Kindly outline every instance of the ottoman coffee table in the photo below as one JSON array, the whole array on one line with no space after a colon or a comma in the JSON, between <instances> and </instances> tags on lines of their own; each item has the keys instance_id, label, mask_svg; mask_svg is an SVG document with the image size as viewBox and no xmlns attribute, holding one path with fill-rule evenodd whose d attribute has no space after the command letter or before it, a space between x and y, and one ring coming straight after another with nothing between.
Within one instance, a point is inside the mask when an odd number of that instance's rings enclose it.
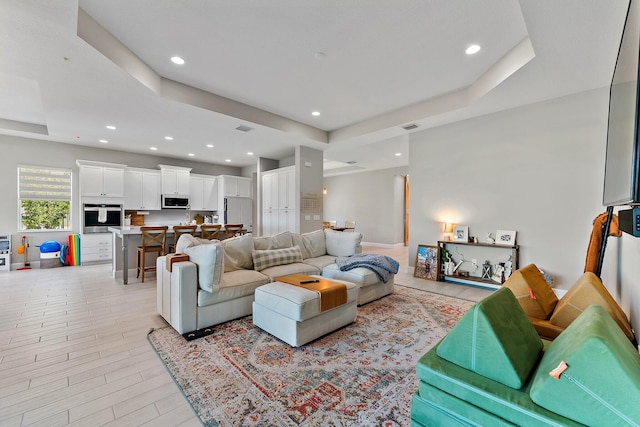
<instances>
[{"instance_id":1,"label":"ottoman coffee table","mask_svg":"<svg viewBox=\"0 0 640 427\"><path fill-rule=\"evenodd\" d=\"M255 298L253 304L253 324L295 348L336 330L353 322L356 318L358 286L350 282L339 280L327 280L320 276L293 275L279 278L274 282L258 287L255 291ZM337 295L333 292L343 292L334 286L344 289L346 293L346 302L331 300ZM344 299L344 292L337 297ZM326 295L323 302L322 295Z\"/></svg>"}]
</instances>

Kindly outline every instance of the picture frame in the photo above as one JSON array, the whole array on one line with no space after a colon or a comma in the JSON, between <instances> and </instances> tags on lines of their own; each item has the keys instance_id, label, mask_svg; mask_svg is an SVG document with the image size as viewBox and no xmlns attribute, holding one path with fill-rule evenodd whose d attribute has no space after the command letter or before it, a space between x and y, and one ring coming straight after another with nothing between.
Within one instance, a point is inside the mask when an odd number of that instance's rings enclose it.
<instances>
[{"instance_id":1,"label":"picture frame","mask_svg":"<svg viewBox=\"0 0 640 427\"><path fill-rule=\"evenodd\" d=\"M438 280L438 276L440 265L440 249L438 246L424 245L418 245L415 264L414 277L430 280Z\"/></svg>"},{"instance_id":2,"label":"picture frame","mask_svg":"<svg viewBox=\"0 0 640 427\"><path fill-rule=\"evenodd\" d=\"M455 226L453 232L453 241L460 242L468 242L469 240L469 227L467 226Z\"/></svg>"},{"instance_id":3,"label":"picture frame","mask_svg":"<svg viewBox=\"0 0 640 427\"><path fill-rule=\"evenodd\" d=\"M504 230L497 230L496 235L495 244L498 245L511 246L515 246L516 238L516 231Z\"/></svg>"}]
</instances>

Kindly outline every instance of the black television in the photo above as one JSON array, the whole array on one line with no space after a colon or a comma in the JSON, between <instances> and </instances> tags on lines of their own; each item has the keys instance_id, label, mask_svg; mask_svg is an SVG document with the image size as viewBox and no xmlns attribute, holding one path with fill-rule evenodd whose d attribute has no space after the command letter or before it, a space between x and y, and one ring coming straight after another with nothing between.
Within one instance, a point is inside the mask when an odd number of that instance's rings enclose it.
<instances>
[{"instance_id":1,"label":"black television","mask_svg":"<svg viewBox=\"0 0 640 427\"><path fill-rule=\"evenodd\" d=\"M639 132L640 120L638 83L640 70L639 66L640 50L640 0L630 0L610 89L608 124L603 197L603 205L608 207L615 206L640 204L640 159Z\"/></svg>"}]
</instances>

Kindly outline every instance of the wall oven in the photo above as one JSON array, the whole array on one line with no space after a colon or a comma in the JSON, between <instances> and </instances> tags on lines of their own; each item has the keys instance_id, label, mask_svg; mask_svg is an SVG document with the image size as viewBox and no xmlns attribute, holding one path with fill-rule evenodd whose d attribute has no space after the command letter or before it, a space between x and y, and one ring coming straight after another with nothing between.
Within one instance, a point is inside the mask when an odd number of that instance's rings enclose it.
<instances>
[{"instance_id":1,"label":"wall oven","mask_svg":"<svg viewBox=\"0 0 640 427\"><path fill-rule=\"evenodd\" d=\"M104 233L108 232L108 227L121 226L123 214L122 205L102 204L83 204L83 233Z\"/></svg>"}]
</instances>

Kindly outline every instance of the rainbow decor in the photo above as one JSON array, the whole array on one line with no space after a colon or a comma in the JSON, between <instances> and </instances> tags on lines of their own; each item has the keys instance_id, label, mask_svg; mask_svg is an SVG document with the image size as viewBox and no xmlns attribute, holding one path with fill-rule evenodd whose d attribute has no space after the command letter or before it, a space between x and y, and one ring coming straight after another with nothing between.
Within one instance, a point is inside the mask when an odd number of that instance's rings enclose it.
<instances>
[{"instance_id":1,"label":"rainbow decor","mask_svg":"<svg viewBox=\"0 0 640 427\"><path fill-rule=\"evenodd\" d=\"M81 260L80 259L80 234L72 234L68 236L68 247L66 265L72 266L76 266L80 265Z\"/></svg>"}]
</instances>

